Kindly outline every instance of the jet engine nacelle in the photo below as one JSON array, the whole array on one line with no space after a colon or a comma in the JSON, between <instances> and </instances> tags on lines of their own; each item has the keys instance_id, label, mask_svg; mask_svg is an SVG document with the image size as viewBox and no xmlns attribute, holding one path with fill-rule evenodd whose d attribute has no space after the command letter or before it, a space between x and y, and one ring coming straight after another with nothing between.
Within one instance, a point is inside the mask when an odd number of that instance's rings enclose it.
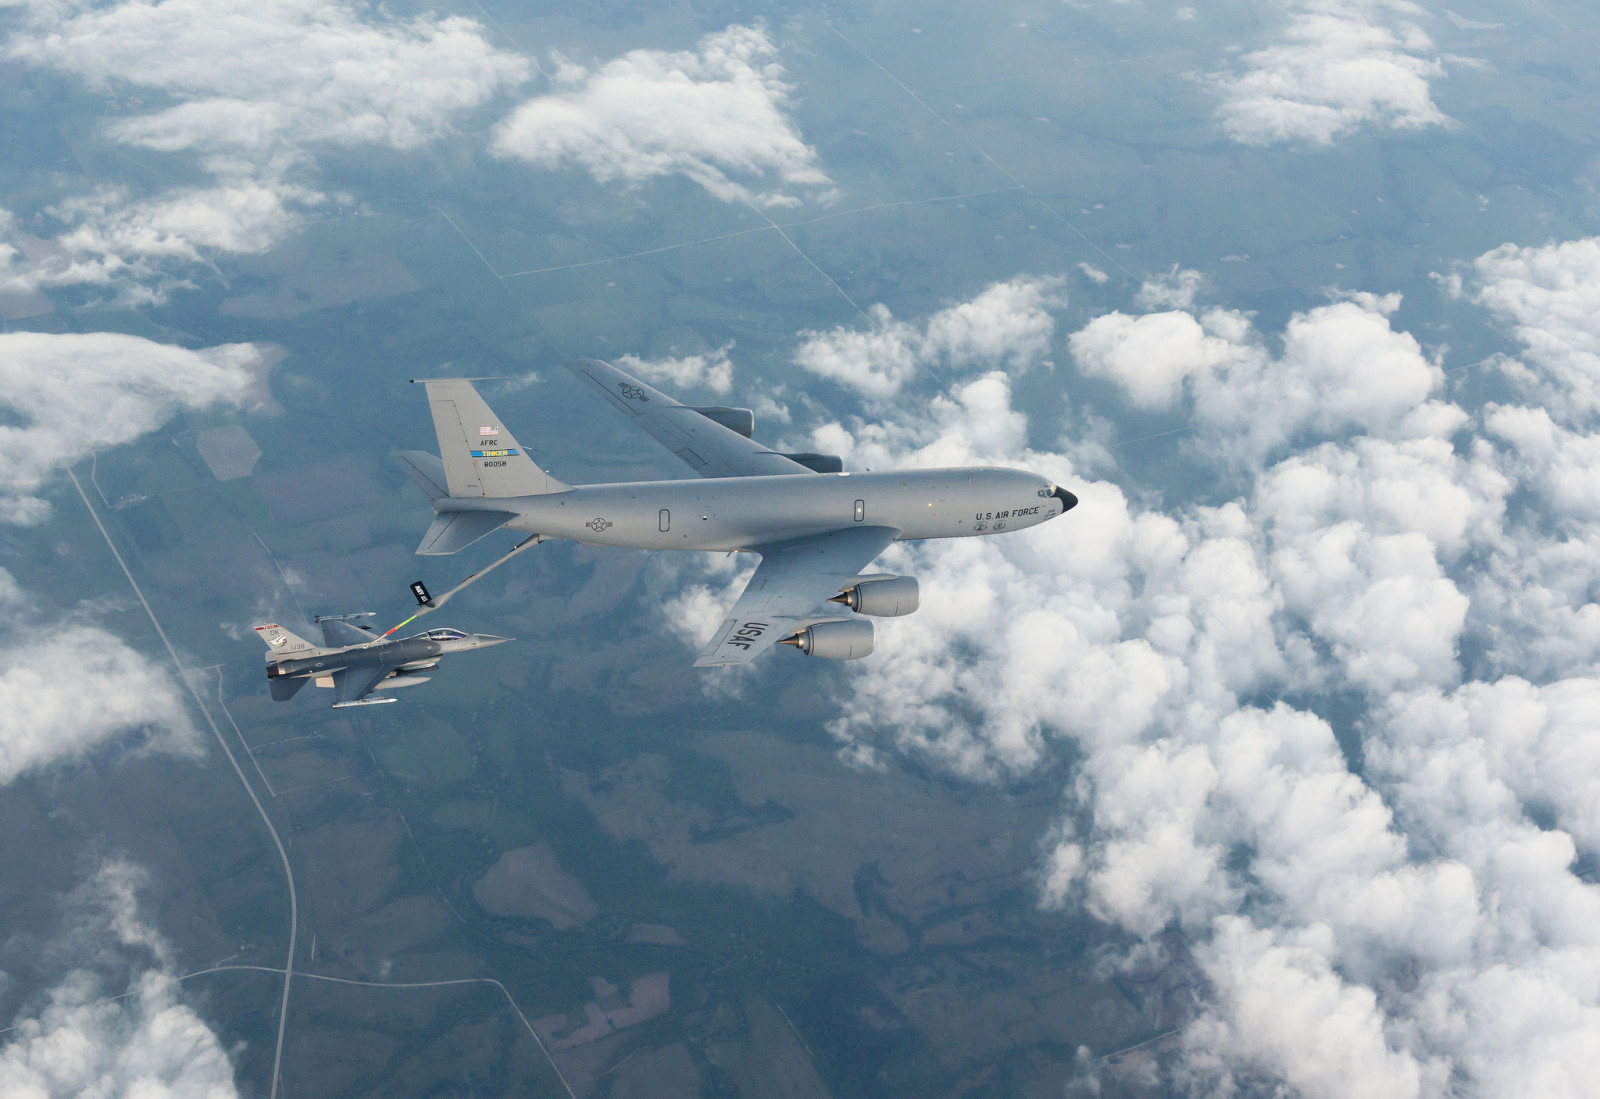
<instances>
[{"instance_id":1,"label":"jet engine nacelle","mask_svg":"<svg viewBox=\"0 0 1600 1099\"><path fill-rule=\"evenodd\" d=\"M782 643L795 645L806 655L825 659L844 660L864 658L872 653L874 645L874 628L871 622L862 620L816 622Z\"/></svg>"},{"instance_id":2,"label":"jet engine nacelle","mask_svg":"<svg viewBox=\"0 0 1600 1099\"><path fill-rule=\"evenodd\" d=\"M919 606L919 585L915 577L892 577L883 579L862 581L834 598L834 601L842 603L857 613L881 617L903 616L915 612Z\"/></svg>"},{"instance_id":3,"label":"jet engine nacelle","mask_svg":"<svg viewBox=\"0 0 1600 1099\"><path fill-rule=\"evenodd\" d=\"M693 411L747 438L752 437L754 425L753 410L723 406L690 406Z\"/></svg>"}]
</instances>

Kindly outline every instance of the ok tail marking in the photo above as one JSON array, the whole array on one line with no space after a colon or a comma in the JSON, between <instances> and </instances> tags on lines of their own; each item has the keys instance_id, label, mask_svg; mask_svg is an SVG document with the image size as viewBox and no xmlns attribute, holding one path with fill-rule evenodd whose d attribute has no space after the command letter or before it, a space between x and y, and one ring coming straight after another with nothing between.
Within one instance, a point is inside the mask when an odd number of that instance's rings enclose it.
<instances>
[{"instance_id":1,"label":"ok tail marking","mask_svg":"<svg viewBox=\"0 0 1600 1099\"><path fill-rule=\"evenodd\" d=\"M309 642L277 624L264 624L253 627L269 649L268 660L274 660L280 657L309 651L315 648Z\"/></svg>"}]
</instances>

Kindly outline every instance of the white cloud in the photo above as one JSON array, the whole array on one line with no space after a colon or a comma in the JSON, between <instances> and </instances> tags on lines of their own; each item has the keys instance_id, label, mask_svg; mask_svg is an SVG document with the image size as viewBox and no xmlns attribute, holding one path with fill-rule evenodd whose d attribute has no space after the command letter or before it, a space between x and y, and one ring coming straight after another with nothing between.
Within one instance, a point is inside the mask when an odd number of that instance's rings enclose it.
<instances>
[{"instance_id":1,"label":"white cloud","mask_svg":"<svg viewBox=\"0 0 1600 1099\"><path fill-rule=\"evenodd\" d=\"M182 273L216 255L265 253L275 247L298 222L300 210L320 197L276 180L263 184L241 179L213 187L178 189L151 199L135 199L123 188L108 188L64 201L47 212L63 231L50 239L27 242L28 261L18 263L18 249L0 245L0 284L19 289L88 285L114 288L128 305L160 302L176 287L192 285Z\"/></svg>"},{"instance_id":2,"label":"white cloud","mask_svg":"<svg viewBox=\"0 0 1600 1099\"><path fill-rule=\"evenodd\" d=\"M1170 409L1186 389L1193 396L1195 421L1211 436L1210 445L1225 447L1235 459L1254 465L1304 431L1326 436L1354 429L1391 436L1446 434L1466 422L1461 411L1427 398L1443 381L1443 373L1410 334L1393 330L1388 318L1399 306L1399 296L1360 294L1292 317L1283 335L1283 354L1272 357L1248 314L1212 308L1197 315L1178 309L1134 315L1115 312L1100 316L1068 339L1080 371L1117 382L1137 407ZM1192 289L1161 289L1148 298L1158 303L1192 299Z\"/></svg>"},{"instance_id":3,"label":"white cloud","mask_svg":"<svg viewBox=\"0 0 1600 1099\"><path fill-rule=\"evenodd\" d=\"M1472 298L1514 324L1514 335L1527 346L1521 360L1501 359L1501 363L1524 390L1565 424L1600 412L1600 237L1532 247L1505 244L1479 257L1474 265L1477 284Z\"/></svg>"},{"instance_id":4,"label":"white cloud","mask_svg":"<svg viewBox=\"0 0 1600 1099\"><path fill-rule=\"evenodd\" d=\"M1510 407L1491 405L1485 410L1484 430L1508 444L1514 457L1513 467L1523 480L1535 488L1552 514L1567 519L1600 520L1600 435L1571 431L1559 426L1546 408Z\"/></svg>"},{"instance_id":5,"label":"white cloud","mask_svg":"<svg viewBox=\"0 0 1600 1099\"><path fill-rule=\"evenodd\" d=\"M762 28L734 25L701 39L696 51L634 50L593 70L558 57L554 80L561 90L527 101L496 127L493 150L549 169L571 163L589 172L597 181L638 183L668 175L683 174L723 201L772 206L798 205L795 188L831 195L832 184L789 117L792 90L775 60L777 49Z\"/></svg>"},{"instance_id":6,"label":"white cloud","mask_svg":"<svg viewBox=\"0 0 1600 1099\"><path fill-rule=\"evenodd\" d=\"M918 368L921 336L912 325L894 319L888 308L880 303L872 306L869 311L874 327L865 333L842 325L826 333L807 330L799 334L804 342L795 355L795 362L805 370L851 387L869 396L887 398L896 394Z\"/></svg>"},{"instance_id":7,"label":"white cloud","mask_svg":"<svg viewBox=\"0 0 1600 1099\"><path fill-rule=\"evenodd\" d=\"M658 593L662 599L663 612L670 629L687 645L696 650L702 647L721 624L727 611L752 574L757 563L750 555L716 555L706 557L699 563L704 566L699 581L689 580L669 562L657 582Z\"/></svg>"},{"instance_id":8,"label":"white cloud","mask_svg":"<svg viewBox=\"0 0 1600 1099\"><path fill-rule=\"evenodd\" d=\"M136 737L140 748L189 756L199 752L198 734L190 720L176 682L110 631L69 621L39 629L0 650L0 785L59 761L77 759L117 738Z\"/></svg>"},{"instance_id":9,"label":"white cloud","mask_svg":"<svg viewBox=\"0 0 1600 1099\"><path fill-rule=\"evenodd\" d=\"M167 943L139 912L136 891L145 876L128 862L110 860L68 901L74 923L50 951L82 960L50 989L44 1003L20 1016L0 1052L0 1094L35 1099L76 1096L126 1096L132 1099L227 1099L236 1095L233 1068L217 1034L191 1008L181 1002ZM129 971L124 999L106 1000L107 970Z\"/></svg>"},{"instance_id":10,"label":"white cloud","mask_svg":"<svg viewBox=\"0 0 1600 1099\"><path fill-rule=\"evenodd\" d=\"M1367 124L1410 131L1449 122L1431 98L1430 80L1443 76L1445 70L1426 34L1411 19L1422 11L1404 0L1293 0L1281 43L1244 54L1235 70L1216 74L1210 79L1223 97L1216 118L1233 140L1249 144L1302 140L1324 145Z\"/></svg>"},{"instance_id":11,"label":"white cloud","mask_svg":"<svg viewBox=\"0 0 1600 1099\"><path fill-rule=\"evenodd\" d=\"M0 402L24 422L0 425L0 521L29 524L44 520L49 505L33 494L51 471L84 457L93 449L120 445L158 427L181 409L247 404L266 359L263 349L252 344L229 344L195 351L116 333L70 334L16 332L0 334Z\"/></svg>"},{"instance_id":12,"label":"white cloud","mask_svg":"<svg viewBox=\"0 0 1600 1099\"><path fill-rule=\"evenodd\" d=\"M1426 1078L1428 1094L1440 1094L1443 1081L1437 1067L1419 1065L1413 1056L1391 1048L1384 1031L1385 1017L1371 989L1342 980L1328 958L1334 947L1325 929L1312 928L1281 937L1251 926L1249 921L1232 917L1219 921L1217 934L1199 950L1198 962L1215 987L1216 1005L1194 1022L1181 1039L1191 1054L1191 1069L1204 1069L1203 1076L1226 1082L1218 1091L1231 1092L1250 1079L1263 1075L1282 1082L1307 1099L1377 1096L1405 1099L1421 1095Z\"/></svg>"},{"instance_id":13,"label":"white cloud","mask_svg":"<svg viewBox=\"0 0 1600 1099\"><path fill-rule=\"evenodd\" d=\"M1201 1094L1276 1087L1307 1095L1587 1094L1600 1067L1591 1037L1600 1020L1600 890L1574 874L1574 858L1600 851L1600 742L1592 734L1600 658L1600 525L1594 416L1581 405L1459 407L1443 399L1444 374L1391 319L1399 300L1359 294L1297 315L1272 334L1238 311L1198 307L1182 282L1146 297L1154 313L1101 316L1070 337L1081 370L1109 378L1143 406L1179 408L1197 424L1189 462L1239 493L1223 507L1195 507L1188 483L1138 501L1075 470L1065 454L1029 452L1027 423L1002 372L958 382L932 400L896 398L897 385L877 386L879 421L812 424L810 441L859 465L1023 464L1073 488L1082 502L1067 518L1017 536L894 546L879 565L920 578L924 602L914 619L880 621L878 654L850 668L853 705L829 725L851 761L903 750L975 780L1025 774L1060 758L1064 739L1077 761L1069 816L1048 835L1037 880L1044 904L1084 911L1140 939L1178 928L1189 941L1204 1001L1182 1040L1178 1085ZM1589 384L1591 272L1583 249L1551 248L1534 255L1497 250L1478 266L1498 277L1522 263L1520 279L1481 283L1482 303L1515 318L1529 354L1506 370L1554 401ZM879 327L916 365L925 326L896 319ZM1344 729L1308 711L1336 697Z\"/></svg>"},{"instance_id":14,"label":"white cloud","mask_svg":"<svg viewBox=\"0 0 1600 1099\"><path fill-rule=\"evenodd\" d=\"M73 73L97 89L118 90L129 86L165 94L170 105L110 121L108 131L113 140L160 150L243 154L255 159L319 143L414 148L450 132L450 119L527 78L527 60L491 47L476 19L427 15L403 20L321 0L128 0L94 7L39 2L29 5L27 28L10 39L6 53L23 62Z\"/></svg>"},{"instance_id":15,"label":"white cloud","mask_svg":"<svg viewBox=\"0 0 1600 1099\"><path fill-rule=\"evenodd\" d=\"M833 379L872 398L892 398L923 366L936 365L958 370L1004 367L1014 371L1026 370L1048 355L1056 321L1051 311L1064 305L1062 278L1020 276L990 285L972 299L937 312L921 328L894 318L886 306L877 303L870 310L874 328L867 332L841 325L828 332L804 331L799 334L803 342L795 354L795 363L809 372Z\"/></svg>"},{"instance_id":16,"label":"white cloud","mask_svg":"<svg viewBox=\"0 0 1600 1099\"><path fill-rule=\"evenodd\" d=\"M732 387L733 368L729 354L734 345L732 341L715 350L704 354L650 360L629 354L620 356L617 361L622 368L648 380L682 388L703 388L719 394L727 394Z\"/></svg>"},{"instance_id":17,"label":"white cloud","mask_svg":"<svg viewBox=\"0 0 1600 1099\"><path fill-rule=\"evenodd\" d=\"M1458 275L1446 280L1447 288L1480 303L1508 322L1524 349L1518 357L1499 356L1496 362L1528 405L1488 405L1483 411L1484 433L1496 446L1502 471L1530 494L1514 501L1517 522L1507 524L1473 593L1473 621L1495 644L1484 653L1489 667L1539 680L1586 674L1600 661L1600 606L1592 596L1600 582L1600 512L1595 502L1600 443L1594 424L1600 408L1600 326L1591 312L1600 301L1600 241L1592 238L1524 248L1508 243L1476 259L1470 285Z\"/></svg>"},{"instance_id":18,"label":"white cloud","mask_svg":"<svg viewBox=\"0 0 1600 1099\"><path fill-rule=\"evenodd\" d=\"M1181 269L1176 263L1168 272L1142 283L1135 301L1147 311L1164 307L1186 310L1192 309L1195 296L1203 287L1204 279L1200 272L1192 269Z\"/></svg>"},{"instance_id":19,"label":"white cloud","mask_svg":"<svg viewBox=\"0 0 1600 1099\"><path fill-rule=\"evenodd\" d=\"M1264 359L1265 351L1251 343L1240 343L1228 337L1239 330L1237 324L1223 330L1227 335L1219 334L1187 312L1171 311L1133 316L1117 312L1097 317L1089 326L1070 336L1069 344L1080 368L1087 375L1108 378L1122 386L1135 406L1148 409L1169 409L1181 394L1185 380L1198 372L1214 370L1236 364L1245 370ZM1233 318L1219 311L1207 319L1227 321Z\"/></svg>"},{"instance_id":20,"label":"white cloud","mask_svg":"<svg viewBox=\"0 0 1600 1099\"><path fill-rule=\"evenodd\" d=\"M108 287L132 302L158 301L184 281L181 272L212 257L263 252L280 243L300 220L302 208L325 201L313 184L315 155L323 147L375 145L407 151L450 134L452 119L525 80L527 60L490 47L481 25L469 18L426 15L404 20L323 0L133 0L94 6L35 1L5 46L5 55L24 64L71 73L98 90L119 95L126 110L105 123L104 136L115 142L186 156L177 173L211 175L211 185L186 185L145 196L115 187L58 201L38 219L39 240L23 238L16 224L5 227L13 242L0 247L0 283L24 290L82 284ZM155 105L145 109L128 91L148 94Z\"/></svg>"}]
</instances>

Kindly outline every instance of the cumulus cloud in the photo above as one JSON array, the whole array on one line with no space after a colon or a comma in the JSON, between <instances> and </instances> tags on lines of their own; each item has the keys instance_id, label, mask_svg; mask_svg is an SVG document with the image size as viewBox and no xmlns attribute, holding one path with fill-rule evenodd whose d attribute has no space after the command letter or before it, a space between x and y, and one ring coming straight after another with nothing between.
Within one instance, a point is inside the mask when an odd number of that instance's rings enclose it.
<instances>
[{"instance_id":1,"label":"cumulus cloud","mask_svg":"<svg viewBox=\"0 0 1600 1099\"><path fill-rule=\"evenodd\" d=\"M99 90L131 86L164 94L167 105L110 122L112 139L164 151L240 152L253 156L297 150L316 143L414 148L449 132L451 118L527 78L528 61L490 47L477 20L461 17L374 18L353 6L316 0L130 0L97 7L40 3L28 5L29 23L8 43L7 54L20 61L72 73Z\"/></svg>"},{"instance_id":2,"label":"cumulus cloud","mask_svg":"<svg viewBox=\"0 0 1600 1099\"><path fill-rule=\"evenodd\" d=\"M1251 334L1246 320L1220 310L1211 312L1203 320L1177 310L1133 316L1118 312L1103 315L1070 338L1070 346L1081 370L1087 375L1107 378L1119 384L1136 406L1147 409L1168 409L1177 401L1186 379L1195 374L1235 365L1243 371L1257 365L1264 356L1261 348L1228 337Z\"/></svg>"},{"instance_id":3,"label":"cumulus cloud","mask_svg":"<svg viewBox=\"0 0 1600 1099\"><path fill-rule=\"evenodd\" d=\"M179 189L148 199L135 199L125 188L113 187L68 199L46 211L48 218L62 229L53 239L29 239L21 248L0 244L0 289L24 290L81 285L115 288L126 304L158 303L176 288L193 285L184 272L218 254L258 254L274 248L296 224L301 211L321 197L277 179L262 183L242 178L210 187Z\"/></svg>"},{"instance_id":4,"label":"cumulus cloud","mask_svg":"<svg viewBox=\"0 0 1600 1099\"><path fill-rule=\"evenodd\" d=\"M1290 5L1290 18L1279 43L1244 54L1235 68L1210 78L1223 99L1216 117L1231 139L1250 145L1299 140L1325 145L1367 124L1410 131L1448 123L1432 99L1430 81L1444 75L1444 67L1426 33L1413 21L1422 11L1406 0L1297 0Z\"/></svg>"},{"instance_id":5,"label":"cumulus cloud","mask_svg":"<svg viewBox=\"0 0 1600 1099\"><path fill-rule=\"evenodd\" d=\"M1325 929L1311 928L1284 937L1252 927L1247 920L1231 917L1220 921L1216 935L1200 950L1198 961L1215 986L1216 1003L1188 1028L1181 1039L1191 1055L1188 1070L1228 1092L1259 1076L1282 1081L1307 1099L1334 1099L1366 1095L1405 1099L1423 1094L1425 1067L1408 1053L1391 1048L1384 1031L1384 1016L1371 989L1342 980L1329 960L1332 944ZM1436 1066L1427 1066L1427 1094L1439 1094L1444 1081Z\"/></svg>"},{"instance_id":6,"label":"cumulus cloud","mask_svg":"<svg viewBox=\"0 0 1600 1099\"><path fill-rule=\"evenodd\" d=\"M1588 419L1600 410L1600 237L1532 247L1505 244L1476 259L1473 298L1513 324L1513 332L1527 348L1517 359L1501 359L1501 365L1527 393L1565 423L1572 418Z\"/></svg>"},{"instance_id":7,"label":"cumulus cloud","mask_svg":"<svg viewBox=\"0 0 1600 1099\"><path fill-rule=\"evenodd\" d=\"M254 344L235 344L192 350L116 333L68 334L16 332L0 334L0 403L23 422L0 425L0 520L28 525L44 520L49 505L33 494L50 472L86 455L91 449L120 445L160 426L180 410L249 403L258 374L267 362L264 349Z\"/></svg>"},{"instance_id":8,"label":"cumulus cloud","mask_svg":"<svg viewBox=\"0 0 1600 1099\"><path fill-rule=\"evenodd\" d=\"M887 307L879 303L870 308L873 327L867 331L841 325L828 332L804 331L794 360L800 367L876 398L892 398L921 368L932 364L962 371L977 366L1025 370L1048 355L1056 324L1052 311L1065 304L1062 278L1022 276L989 285L971 300L937 312L920 327L894 318Z\"/></svg>"},{"instance_id":9,"label":"cumulus cloud","mask_svg":"<svg viewBox=\"0 0 1600 1099\"><path fill-rule=\"evenodd\" d=\"M1200 272L1174 265L1168 272L1143 282L1135 300L1144 309L1154 309L1165 307L1187 310L1193 308L1194 300L1204 284L1204 279Z\"/></svg>"},{"instance_id":10,"label":"cumulus cloud","mask_svg":"<svg viewBox=\"0 0 1600 1099\"><path fill-rule=\"evenodd\" d=\"M198 734L189 717L177 683L113 633L68 619L34 631L13 631L15 640L0 651L0 785L56 762L75 759L119 738L134 739L141 749L191 756L199 752ZM0 568L0 608L13 623L29 618L26 602L13 575Z\"/></svg>"},{"instance_id":11,"label":"cumulus cloud","mask_svg":"<svg viewBox=\"0 0 1600 1099\"><path fill-rule=\"evenodd\" d=\"M790 119L792 90L775 58L777 50L763 28L734 25L701 39L695 51L634 50L593 70L559 56L553 78L559 90L525 102L495 128L493 151L551 169L569 163L589 172L599 182L639 183L668 175L684 175L721 200L773 207L798 205L793 189L831 195L832 183Z\"/></svg>"},{"instance_id":12,"label":"cumulus cloud","mask_svg":"<svg viewBox=\"0 0 1600 1099\"><path fill-rule=\"evenodd\" d=\"M1399 295L1358 295L1293 316L1282 335L1283 354L1273 356L1247 313L1217 308L1196 312L1182 308L1136 314L1103 314L1068 339L1080 371L1116 382L1137 407L1171 409L1186 391L1193 397L1195 421L1238 459L1254 464L1295 437L1310 433L1326 436L1352 430L1391 436L1446 434L1466 422L1461 411L1427 398L1444 381L1442 372L1409 333L1395 331L1388 320L1400 303ZM1192 288L1147 285L1141 297L1152 305L1192 301Z\"/></svg>"},{"instance_id":13,"label":"cumulus cloud","mask_svg":"<svg viewBox=\"0 0 1600 1099\"><path fill-rule=\"evenodd\" d=\"M321 0L162 0L136 0L93 6L35 1L3 49L17 62L69 73L104 92L143 91L153 102L147 109L128 98L129 110L105 122L104 135L114 142L183 156L188 170L212 177L209 185L186 185L147 196L112 187L56 202L35 218L39 239L24 238L14 223L0 252L0 285L28 289L81 285L105 286L134 302L157 301L185 282L181 271L211 257L267 251L285 238L306 208L326 201L312 182L318 149L374 144L409 151L451 133L451 120L526 79L527 60L489 46L480 23L465 17L424 15L405 20Z\"/></svg>"},{"instance_id":14,"label":"cumulus cloud","mask_svg":"<svg viewBox=\"0 0 1600 1099\"><path fill-rule=\"evenodd\" d=\"M1494 669L1540 680L1590 674L1600 661L1600 607L1592 597L1600 582L1600 519L1594 493L1600 448L1595 419L1600 410L1600 327L1589 311L1600 296L1600 243L1592 238L1529 247L1505 244L1473 262L1469 278L1451 277L1446 286L1486 307L1512 325L1512 333L1524 346L1519 356L1499 356L1496 362L1525 404L1489 404L1482 413L1485 435L1495 443L1506 474L1528 491L1508 503L1510 520L1486 560L1484 575L1473 594L1472 622L1495 643L1486 649L1483 661Z\"/></svg>"},{"instance_id":15,"label":"cumulus cloud","mask_svg":"<svg viewBox=\"0 0 1600 1099\"><path fill-rule=\"evenodd\" d=\"M181 1002L169 945L140 913L136 891L144 882L143 872L123 860L108 860L67 902L69 924L48 953L73 959L74 968L59 978L40 1002L20 1015L0 1052L0 1093L18 1097L122 1096L224 1099L237 1095L232 1066L218 1036L193 1009ZM108 1001L108 987L119 976L125 997Z\"/></svg>"},{"instance_id":16,"label":"cumulus cloud","mask_svg":"<svg viewBox=\"0 0 1600 1099\"><path fill-rule=\"evenodd\" d=\"M1043 904L1085 911L1140 944L1181 933L1201 996L1172 1068L1176 1085L1201 1093L1283 1088L1304 1095L1585 1094L1597 1072L1590 1034L1600 1020L1600 890L1575 872L1575 859L1600 853L1600 753L1589 716L1600 703L1600 547L1595 415L1581 403L1591 383L1588 300L1600 284L1578 248L1490 252L1461 290L1514 320L1528 353L1503 365L1531 402L1464 408L1449 400L1440 366L1391 321L1398 299L1359 294L1293 315L1281 331L1263 332L1249 314L1196 303L1198 282L1170 275L1139 299L1145 310L1095 318L1068 339L1080 370L1110 380L1131 404L1175 410L1198 426L1186 455L1237 499L1199 507L1185 485L1132 499L1115 484L1086 477L1067 454L1028 450L1028 416L1014 405L1008 372L995 369L914 403L883 383L868 389L874 416L810 424L809 442L859 465L1021 464L1070 486L1082 502L1068 517L1020 535L892 547L879 566L919 577L924 602L913 620L879 622L879 654L850 668L853 705L829 725L851 763L901 750L978 782L1030 774L1070 746L1076 766L1065 817L1047 837L1037 878ZM927 324L881 324L915 364Z\"/></svg>"},{"instance_id":17,"label":"cumulus cloud","mask_svg":"<svg viewBox=\"0 0 1600 1099\"><path fill-rule=\"evenodd\" d=\"M729 354L734 345L731 341L716 350L702 354L678 357L670 356L659 359L645 359L629 354L620 356L617 361L621 367L650 381L663 383L680 388L703 388L719 394L727 394L732 387L733 369Z\"/></svg>"}]
</instances>

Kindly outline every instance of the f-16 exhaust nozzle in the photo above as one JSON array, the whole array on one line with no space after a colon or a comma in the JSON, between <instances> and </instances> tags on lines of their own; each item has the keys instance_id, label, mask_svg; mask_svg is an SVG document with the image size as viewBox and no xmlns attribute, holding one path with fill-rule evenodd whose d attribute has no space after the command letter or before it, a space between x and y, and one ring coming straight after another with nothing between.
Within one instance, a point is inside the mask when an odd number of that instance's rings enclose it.
<instances>
[{"instance_id":1,"label":"f-16 exhaust nozzle","mask_svg":"<svg viewBox=\"0 0 1600 1099\"><path fill-rule=\"evenodd\" d=\"M865 580L829 600L843 604L858 613L880 617L895 617L914 613L919 607L919 585L914 577L892 577L879 580Z\"/></svg>"},{"instance_id":2,"label":"f-16 exhaust nozzle","mask_svg":"<svg viewBox=\"0 0 1600 1099\"><path fill-rule=\"evenodd\" d=\"M825 659L842 660L859 659L870 655L874 646L874 628L871 622L863 620L818 622L779 642L797 647L806 655Z\"/></svg>"}]
</instances>

